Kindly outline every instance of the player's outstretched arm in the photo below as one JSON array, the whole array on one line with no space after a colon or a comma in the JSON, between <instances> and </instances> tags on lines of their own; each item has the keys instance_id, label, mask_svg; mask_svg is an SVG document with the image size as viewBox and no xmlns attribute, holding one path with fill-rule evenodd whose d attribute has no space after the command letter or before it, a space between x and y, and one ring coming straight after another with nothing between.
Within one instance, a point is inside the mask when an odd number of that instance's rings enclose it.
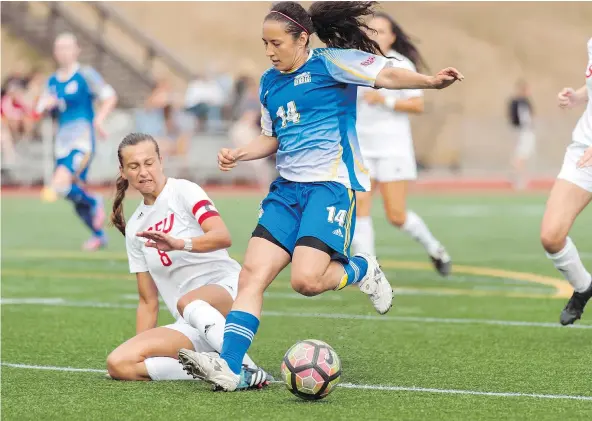
<instances>
[{"instance_id":1,"label":"player's outstretched arm","mask_svg":"<svg viewBox=\"0 0 592 421\"><path fill-rule=\"evenodd\" d=\"M143 231L136 234L137 236L148 240L145 244L146 247L154 248L164 252L185 250L186 251L198 253L206 253L230 247L232 243L231 236L225 224L216 211L214 216L209 217L200 224L204 232L204 235L187 239L190 243L191 249L186 248L185 239L175 237L160 231Z\"/></svg>"},{"instance_id":2,"label":"player's outstretched arm","mask_svg":"<svg viewBox=\"0 0 592 421\"><path fill-rule=\"evenodd\" d=\"M382 105L394 111L412 114L420 114L424 112L424 101L423 96L413 97L401 99L396 99L392 97L387 97L378 91L376 90L366 90L362 96L363 101L371 105Z\"/></svg>"},{"instance_id":3,"label":"player's outstretched arm","mask_svg":"<svg viewBox=\"0 0 592 421\"><path fill-rule=\"evenodd\" d=\"M222 148L218 154L218 163L220 171L229 171L236 166L239 161L247 161L265 158L278 151L279 143L276 137L267 136L262 134L244 147L234 149Z\"/></svg>"},{"instance_id":4,"label":"player's outstretched arm","mask_svg":"<svg viewBox=\"0 0 592 421\"><path fill-rule=\"evenodd\" d=\"M559 107L564 108L572 108L584 104L589 100L587 87L588 86L584 85L576 91L572 88L564 88L558 95L558 103Z\"/></svg>"},{"instance_id":5,"label":"player's outstretched arm","mask_svg":"<svg viewBox=\"0 0 592 421\"><path fill-rule=\"evenodd\" d=\"M376 88L395 89L442 89L448 87L456 81L461 81L465 78L459 71L454 68L450 67L443 69L434 76L429 76L414 72L403 68L385 67L379 72L374 85Z\"/></svg>"},{"instance_id":6,"label":"player's outstretched arm","mask_svg":"<svg viewBox=\"0 0 592 421\"><path fill-rule=\"evenodd\" d=\"M157 323L159 306L158 295L158 291L153 279L149 272L141 272L136 274L139 296L136 319L136 334L156 327Z\"/></svg>"}]
</instances>

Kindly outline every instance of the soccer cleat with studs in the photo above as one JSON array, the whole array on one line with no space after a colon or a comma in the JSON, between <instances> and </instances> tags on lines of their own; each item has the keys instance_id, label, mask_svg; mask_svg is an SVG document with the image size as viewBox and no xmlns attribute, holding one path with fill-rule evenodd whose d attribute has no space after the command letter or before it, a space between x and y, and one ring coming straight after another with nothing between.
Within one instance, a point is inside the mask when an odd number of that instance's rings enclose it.
<instances>
[{"instance_id":1,"label":"soccer cleat with studs","mask_svg":"<svg viewBox=\"0 0 592 421\"><path fill-rule=\"evenodd\" d=\"M592 282L586 291L582 292L574 292L564 308L561 313L560 318L560 323L565 326L568 325L573 324L575 321L580 319L584 311L585 306L592 296Z\"/></svg>"},{"instance_id":2,"label":"soccer cleat with studs","mask_svg":"<svg viewBox=\"0 0 592 421\"><path fill-rule=\"evenodd\" d=\"M365 259L368 263L368 268L366 274L359 283L358 285L361 291L368 295L376 311L380 314L384 314L388 312L392 306L393 294L393 290L380 267L380 266L376 258L366 253L359 253L355 256L359 256Z\"/></svg>"},{"instance_id":3,"label":"soccer cleat with studs","mask_svg":"<svg viewBox=\"0 0 592 421\"><path fill-rule=\"evenodd\" d=\"M181 349L178 354L179 360L185 371L195 378L211 383L214 391L234 391L260 389L264 388L273 381L273 377L268 374L261 368L249 368L243 364L240 375L235 374L228 366L227 362L216 353L201 353L185 349Z\"/></svg>"},{"instance_id":4,"label":"soccer cleat with studs","mask_svg":"<svg viewBox=\"0 0 592 421\"><path fill-rule=\"evenodd\" d=\"M437 251L436 256L430 256L432 262L435 268L441 276L446 277L450 274L452 266L451 258L447 252L444 247L440 246Z\"/></svg>"}]
</instances>

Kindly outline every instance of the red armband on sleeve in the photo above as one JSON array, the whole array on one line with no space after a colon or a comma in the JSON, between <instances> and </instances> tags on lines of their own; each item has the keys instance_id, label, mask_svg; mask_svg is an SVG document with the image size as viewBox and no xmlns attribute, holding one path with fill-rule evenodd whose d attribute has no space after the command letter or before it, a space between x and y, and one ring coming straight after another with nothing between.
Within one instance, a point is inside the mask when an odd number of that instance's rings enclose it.
<instances>
[{"instance_id":1,"label":"red armband on sleeve","mask_svg":"<svg viewBox=\"0 0 592 421\"><path fill-rule=\"evenodd\" d=\"M217 210L212 203L208 200L201 200L194 205L192 211L198 222L201 225L204 221L213 216L220 216Z\"/></svg>"}]
</instances>

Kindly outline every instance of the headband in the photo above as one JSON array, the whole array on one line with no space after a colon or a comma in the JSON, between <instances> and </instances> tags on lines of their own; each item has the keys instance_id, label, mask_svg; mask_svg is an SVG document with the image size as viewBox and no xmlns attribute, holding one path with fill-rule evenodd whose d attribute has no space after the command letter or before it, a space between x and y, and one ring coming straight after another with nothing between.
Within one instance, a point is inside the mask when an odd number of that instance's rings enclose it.
<instances>
[{"instance_id":1,"label":"headband","mask_svg":"<svg viewBox=\"0 0 592 421\"><path fill-rule=\"evenodd\" d=\"M281 12L277 11L272 11L269 13L276 13L281 15L287 19L291 21L301 28L305 32L309 35L310 35L307 29L296 21L285 14Z\"/></svg>"}]
</instances>

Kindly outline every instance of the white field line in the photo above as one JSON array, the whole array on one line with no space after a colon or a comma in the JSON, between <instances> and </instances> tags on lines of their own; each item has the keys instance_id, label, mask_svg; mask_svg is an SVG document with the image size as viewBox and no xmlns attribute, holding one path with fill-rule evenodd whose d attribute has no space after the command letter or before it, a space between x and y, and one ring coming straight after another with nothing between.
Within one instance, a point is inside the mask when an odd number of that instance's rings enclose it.
<instances>
[{"instance_id":1,"label":"white field line","mask_svg":"<svg viewBox=\"0 0 592 421\"><path fill-rule=\"evenodd\" d=\"M107 373L107 371L103 369L79 368L66 367L46 366L32 365L20 364L1 362L0 365L13 368L31 369L40 370L56 371L71 372L84 372L103 373Z\"/></svg>"},{"instance_id":2,"label":"white field line","mask_svg":"<svg viewBox=\"0 0 592 421\"><path fill-rule=\"evenodd\" d=\"M420 317L406 316L388 316L370 315L327 313L317 313L274 311L263 311L263 316L270 317L288 317L309 318L332 319L377 321L388 322L431 323L450 324L469 324L492 325L518 327L533 327L563 329L592 329L592 325L582 324L577 324L566 327L562 326L558 323L502 320L459 318ZM41 305L65 307L99 308L122 309L136 309L136 304L123 304L104 302L82 301L68 301L61 298L1 298L0 305Z\"/></svg>"},{"instance_id":3,"label":"white field line","mask_svg":"<svg viewBox=\"0 0 592 421\"><path fill-rule=\"evenodd\" d=\"M584 401L592 401L592 396L564 395L512 392L491 392L470 390L448 389L426 388L411 386L413 387L380 385L364 385L348 383L344 383L339 386L348 389L373 390L384 391L405 392L434 393L481 396L502 397L516 397L540 399L560 399ZM20 364L1 362L0 365L13 368L55 371L70 372L106 373L105 369L77 368L67 367L45 366Z\"/></svg>"}]
</instances>

